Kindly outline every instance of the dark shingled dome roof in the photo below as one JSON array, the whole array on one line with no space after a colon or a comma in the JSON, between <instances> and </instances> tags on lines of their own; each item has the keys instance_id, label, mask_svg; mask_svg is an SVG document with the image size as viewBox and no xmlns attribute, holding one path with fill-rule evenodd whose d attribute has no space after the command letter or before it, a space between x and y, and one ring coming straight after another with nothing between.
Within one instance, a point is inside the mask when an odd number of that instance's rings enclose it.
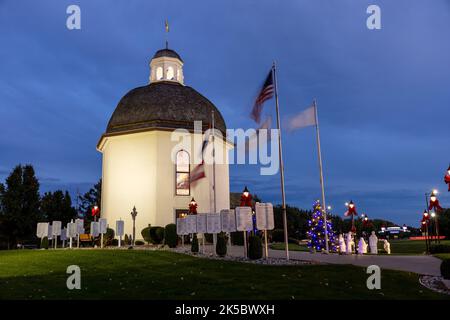
<instances>
[{"instance_id":1,"label":"dark shingled dome roof","mask_svg":"<svg viewBox=\"0 0 450 320\"><path fill-rule=\"evenodd\" d=\"M179 55L178 53L171 49L165 48L167 49L162 49L157 51L155 54L152 59L158 58L161 57L167 57L176 58L183 62L183 61Z\"/></svg>"},{"instance_id":2,"label":"dark shingled dome roof","mask_svg":"<svg viewBox=\"0 0 450 320\"><path fill-rule=\"evenodd\" d=\"M129 131L144 130L151 128L164 128L171 129L184 128L192 131L194 127L194 121L203 121L203 129L207 128L211 120L211 111L215 111L215 127L225 135L226 125L224 120L218 109L206 98L191 87L182 85L175 82L156 82L145 86L136 88L130 91L121 99L112 116L108 124L106 134L124 133Z\"/></svg>"}]
</instances>

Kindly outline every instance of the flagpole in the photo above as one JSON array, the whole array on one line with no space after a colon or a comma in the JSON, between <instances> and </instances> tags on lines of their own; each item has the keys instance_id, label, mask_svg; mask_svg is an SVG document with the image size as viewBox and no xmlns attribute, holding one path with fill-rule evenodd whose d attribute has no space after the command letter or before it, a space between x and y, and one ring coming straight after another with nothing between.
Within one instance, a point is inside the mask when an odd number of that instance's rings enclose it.
<instances>
[{"instance_id":1,"label":"flagpole","mask_svg":"<svg viewBox=\"0 0 450 320\"><path fill-rule=\"evenodd\" d=\"M212 123L212 145L213 151L212 149L213 163L213 199L214 197L213 204L214 213L216 213L217 210L216 205L216 182L215 161L215 115L214 111L215 110L211 111ZM217 240L217 234L213 234L213 238L214 248L213 247L214 253L216 248Z\"/></svg>"},{"instance_id":2,"label":"flagpole","mask_svg":"<svg viewBox=\"0 0 450 320\"><path fill-rule=\"evenodd\" d=\"M285 196L285 189L284 168L282 154L282 147L281 130L279 108L278 93L277 84L276 69L275 60L273 63L272 70L274 86L276 107L277 121L278 136L279 148L279 156L280 176L281 182L282 204L282 210L283 220L284 234L285 246L286 260L289 260L288 233L287 224L286 201Z\"/></svg>"},{"instance_id":3,"label":"flagpole","mask_svg":"<svg viewBox=\"0 0 450 320\"><path fill-rule=\"evenodd\" d=\"M324 183L323 172L322 157L321 153L320 134L319 123L316 98L313 101L315 118L316 126L316 136L318 152L318 157L320 173L320 178L322 197L322 209L325 228L325 253L329 253L329 246L327 220L326 206L325 197Z\"/></svg>"}]
</instances>

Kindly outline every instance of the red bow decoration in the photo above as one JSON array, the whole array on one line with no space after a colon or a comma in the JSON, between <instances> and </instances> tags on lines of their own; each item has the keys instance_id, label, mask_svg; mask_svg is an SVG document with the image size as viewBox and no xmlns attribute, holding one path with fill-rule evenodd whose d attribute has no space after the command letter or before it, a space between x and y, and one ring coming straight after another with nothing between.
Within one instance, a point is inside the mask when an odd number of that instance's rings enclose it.
<instances>
[{"instance_id":1,"label":"red bow decoration","mask_svg":"<svg viewBox=\"0 0 450 320\"><path fill-rule=\"evenodd\" d=\"M421 221L421 229L423 232L426 231L428 223L429 217L425 218L424 216Z\"/></svg>"},{"instance_id":2,"label":"red bow decoration","mask_svg":"<svg viewBox=\"0 0 450 320\"><path fill-rule=\"evenodd\" d=\"M345 212L345 216L349 216L353 215L356 216L358 215L356 211L356 206L351 207L349 206L347 211Z\"/></svg>"},{"instance_id":3,"label":"red bow decoration","mask_svg":"<svg viewBox=\"0 0 450 320\"><path fill-rule=\"evenodd\" d=\"M99 211L100 211L98 207L93 207L91 211L93 217L98 215Z\"/></svg>"},{"instance_id":4,"label":"red bow decoration","mask_svg":"<svg viewBox=\"0 0 450 320\"><path fill-rule=\"evenodd\" d=\"M448 183L448 192L450 192L450 174L447 173L444 178L444 181L447 185Z\"/></svg>"},{"instance_id":5,"label":"red bow decoration","mask_svg":"<svg viewBox=\"0 0 450 320\"><path fill-rule=\"evenodd\" d=\"M248 194L247 198L245 195L241 195L240 202L240 206L243 207L252 207L252 198L251 194Z\"/></svg>"},{"instance_id":6,"label":"red bow decoration","mask_svg":"<svg viewBox=\"0 0 450 320\"><path fill-rule=\"evenodd\" d=\"M439 200L437 199L434 201L433 202L430 198L430 204L428 209L430 210L434 208L435 208L436 211L441 211L442 209L442 208L439 203Z\"/></svg>"},{"instance_id":7,"label":"red bow decoration","mask_svg":"<svg viewBox=\"0 0 450 320\"><path fill-rule=\"evenodd\" d=\"M189 213L193 214L197 214L197 207L198 207L197 203L193 202L192 201L189 205Z\"/></svg>"}]
</instances>

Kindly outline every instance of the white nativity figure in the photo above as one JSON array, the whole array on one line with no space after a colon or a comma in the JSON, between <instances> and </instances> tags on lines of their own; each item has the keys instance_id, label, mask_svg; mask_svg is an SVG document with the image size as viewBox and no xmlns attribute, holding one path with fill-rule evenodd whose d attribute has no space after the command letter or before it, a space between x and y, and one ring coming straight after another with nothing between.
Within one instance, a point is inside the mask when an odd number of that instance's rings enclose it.
<instances>
[{"instance_id":1,"label":"white nativity figure","mask_svg":"<svg viewBox=\"0 0 450 320\"><path fill-rule=\"evenodd\" d=\"M363 254L367 253L367 244L364 239L364 238L361 237L358 244L358 254Z\"/></svg>"},{"instance_id":2,"label":"white nativity figure","mask_svg":"<svg viewBox=\"0 0 450 320\"><path fill-rule=\"evenodd\" d=\"M347 249L346 246L343 235L341 234L339 234L338 243L339 241L339 250L341 254L345 254Z\"/></svg>"},{"instance_id":3,"label":"white nativity figure","mask_svg":"<svg viewBox=\"0 0 450 320\"><path fill-rule=\"evenodd\" d=\"M353 232L349 232L347 235L347 250L347 254L351 254L353 253L355 244L353 240L352 233Z\"/></svg>"},{"instance_id":4,"label":"white nativity figure","mask_svg":"<svg viewBox=\"0 0 450 320\"><path fill-rule=\"evenodd\" d=\"M389 256L391 254L390 243L388 242L389 241L385 239L384 242L384 249Z\"/></svg>"},{"instance_id":5,"label":"white nativity figure","mask_svg":"<svg viewBox=\"0 0 450 320\"><path fill-rule=\"evenodd\" d=\"M373 254L378 254L378 246L377 248L378 243L378 239L376 235L375 236L375 231L372 231L370 238L369 236L369 241L370 253Z\"/></svg>"}]
</instances>

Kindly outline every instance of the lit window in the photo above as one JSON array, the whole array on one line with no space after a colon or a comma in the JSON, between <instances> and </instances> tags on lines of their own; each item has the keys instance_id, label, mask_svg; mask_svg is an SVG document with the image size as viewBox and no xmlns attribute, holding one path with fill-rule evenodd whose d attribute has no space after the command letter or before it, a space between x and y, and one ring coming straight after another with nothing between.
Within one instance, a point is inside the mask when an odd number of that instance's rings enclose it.
<instances>
[{"instance_id":1,"label":"lit window","mask_svg":"<svg viewBox=\"0 0 450 320\"><path fill-rule=\"evenodd\" d=\"M156 79L159 80L163 79L163 71L162 67L158 67L156 70Z\"/></svg>"},{"instance_id":2,"label":"lit window","mask_svg":"<svg viewBox=\"0 0 450 320\"><path fill-rule=\"evenodd\" d=\"M188 152L182 150L176 153L176 195L190 195L190 158Z\"/></svg>"},{"instance_id":3,"label":"lit window","mask_svg":"<svg viewBox=\"0 0 450 320\"><path fill-rule=\"evenodd\" d=\"M173 67L168 67L167 72L167 79L170 80L174 80L174 71Z\"/></svg>"}]
</instances>

